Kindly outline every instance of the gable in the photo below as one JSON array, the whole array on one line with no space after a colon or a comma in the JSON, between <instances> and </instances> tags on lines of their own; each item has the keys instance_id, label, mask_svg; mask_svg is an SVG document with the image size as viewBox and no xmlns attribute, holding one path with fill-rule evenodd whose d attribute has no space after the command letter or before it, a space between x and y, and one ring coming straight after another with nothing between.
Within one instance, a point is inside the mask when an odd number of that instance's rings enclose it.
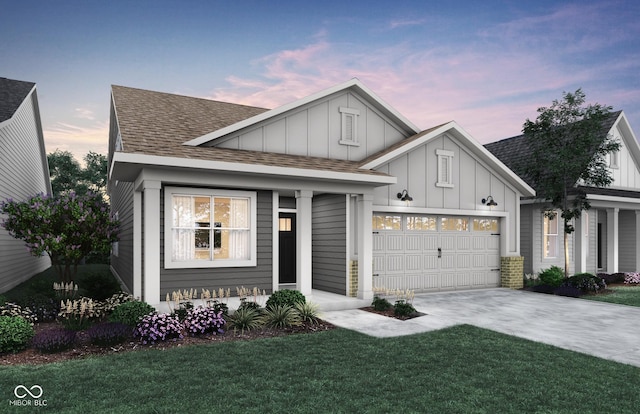
<instances>
[{"instance_id":1,"label":"gable","mask_svg":"<svg viewBox=\"0 0 640 414\"><path fill-rule=\"evenodd\" d=\"M0 77L0 123L4 122L12 117L35 86L35 83L15 80Z\"/></svg>"},{"instance_id":2,"label":"gable","mask_svg":"<svg viewBox=\"0 0 640 414\"><path fill-rule=\"evenodd\" d=\"M616 155L609 154L609 169L613 178L613 182L611 188L623 189L636 191L640 191L640 147L636 138L623 112L610 132L614 139L618 140L621 145L620 151Z\"/></svg>"}]
</instances>

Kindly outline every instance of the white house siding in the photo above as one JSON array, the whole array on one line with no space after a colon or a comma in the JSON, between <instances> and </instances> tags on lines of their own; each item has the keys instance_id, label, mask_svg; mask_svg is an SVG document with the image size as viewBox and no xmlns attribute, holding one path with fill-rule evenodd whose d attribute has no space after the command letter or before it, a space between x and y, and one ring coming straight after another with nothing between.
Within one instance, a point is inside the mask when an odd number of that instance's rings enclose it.
<instances>
[{"instance_id":1,"label":"white house siding","mask_svg":"<svg viewBox=\"0 0 640 414\"><path fill-rule=\"evenodd\" d=\"M308 104L226 137L221 137L209 144L225 148L260 151L348 160L361 160L384 149L406 137L390 120L351 91L342 91ZM359 145L355 146L340 144L341 136L341 106L359 110L358 120L357 137Z\"/></svg>"},{"instance_id":2,"label":"white house siding","mask_svg":"<svg viewBox=\"0 0 640 414\"><path fill-rule=\"evenodd\" d=\"M11 198L15 200L24 200L38 193L51 193L45 152L35 91L33 91L25 100L15 113L12 118L0 124L0 200ZM0 227L0 292L5 292L36 274L50 267L50 261L48 257L35 258L28 253L23 242L10 236L4 229Z\"/></svg>"},{"instance_id":3,"label":"white house siding","mask_svg":"<svg viewBox=\"0 0 640 414\"><path fill-rule=\"evenodd\" d=\"M110 198L112 215L117 213L120 224L119 233L118 252L117 256L112 255L110 261L112 269L118 276L125 285L129 292L134 292L133 281L133 211L134 202L133 200L134 192L134 185L130 182L117 182L111 192Z\"/></svg>"},{"instance_id":4,"label":"white house siding","mask_svg":"<svg viewBox=\"0 0 640 414\"><path fill-rule=\"evenodd\" d=\"M313 271L312 288L321 290L346 295L347 279L347 238L346 195L325 194L314 196L312 208L312 265Z\"/></svg>"},{"instance_id":5,"label":"white house siding","mask_svg":"<svg viewBox=\"0 0 640 414\"><path fill-rule=\"evenodd\" d=\"M613 179L611 186L613 188L625 188L629 189L640 190L640 171L629 150L628 144L626 143L621 129L624 125L618 124L617 127L614 127L611 132L614 139L621 143L621 147L618 155L619 163L617 168L610 168ZM625 135L631 134L630 132L626 132Z\"/></svg>"}]
</instances>

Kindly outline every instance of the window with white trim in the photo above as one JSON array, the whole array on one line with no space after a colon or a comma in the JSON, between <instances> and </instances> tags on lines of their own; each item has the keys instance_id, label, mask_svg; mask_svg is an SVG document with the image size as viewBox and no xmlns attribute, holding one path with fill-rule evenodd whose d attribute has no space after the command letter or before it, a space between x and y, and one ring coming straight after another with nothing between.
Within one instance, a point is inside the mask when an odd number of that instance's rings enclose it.
<instances>
[{"instance_id":1,"label":"window with white trim","mask_svg":"<svg viewBox=\"0 0 640 414\"><path fill-rule=\"evenodd\" d=\"M359 110L351 108L344 107L340 107L339 111L341 114L341 138L339 142L342 145L359 146L358 139L358 117L360 113Z\"/></svg>"},{"instance_id":2,"label":"window with white trim","mask_svg":"<svg viewBox=\"0 0 640 414\"><path fill-rule=\"evenodd\" d=\"M543 258L556 258L558 255L558 216L556 213L553 217L549 217L549 213L545 213L543 217Z\"/></svg>"},{"instance_id":3,"label":"window with white trim","mask_svg":"<svg viewBox=\"0 0 640 414\"><path fill-rule=\"evenodd\" d=\"M437 165L438 173L436 185L437 187L454 188L452 175L453 167L453 162L454 152L448 150L436 149L437 161Z\"/></svg>"},{"instance_id":4,"label":"window with white trim","mask_svg":"<svg viewBox=\"0 0 640 414\"><path fill-rule=\"evenodd\" d=\"M256 265L256 226L257 220L255 192L166 187L165 192L165 268L239 267Z\"/></svg>"}]
</instances>

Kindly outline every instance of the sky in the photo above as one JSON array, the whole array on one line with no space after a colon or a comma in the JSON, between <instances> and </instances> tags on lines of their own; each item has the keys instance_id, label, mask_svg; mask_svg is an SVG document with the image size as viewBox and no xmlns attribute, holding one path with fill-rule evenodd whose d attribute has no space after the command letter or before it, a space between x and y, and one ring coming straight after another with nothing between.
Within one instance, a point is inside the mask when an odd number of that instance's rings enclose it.
<instances>
[{"instance_id":1,"label":"sky","mask_svg":"<svg viewBox=\"0 0 640 414\"><path fill-rule=\"evenodd\" d=\"M70 151L80 160L89 151L107 154L109 122L110 88L112 84L271 108L286 104L355 77L422 130L453 120L482 144L521 134L524 120L537 118L537 109L581 87L588 101L623 110L640 137L640 2L635 0L581 1L456 1L406 0L241 1L120 1L0 0L0 77L36 82L47 152Z\"/></svg>"}]
</instances>

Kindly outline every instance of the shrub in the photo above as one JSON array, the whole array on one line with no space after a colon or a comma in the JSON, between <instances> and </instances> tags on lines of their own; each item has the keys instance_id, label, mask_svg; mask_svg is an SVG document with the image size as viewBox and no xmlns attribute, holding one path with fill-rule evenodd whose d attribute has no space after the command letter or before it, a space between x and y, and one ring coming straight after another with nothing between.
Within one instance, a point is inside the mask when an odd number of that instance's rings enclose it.
<instances>
[{"instance_id":1,"label":"shrub","mask_svg":"<svg viewBox=\"0 0 640 414\"><path fill-rule=\"evenodd\" d=\"M227 304L219 301L217 300L212 300L207 301L207 307L213 308L216 313L221 312L223 317L226 318L229 316L229 309Z\"/></svg>"},{"instance_id":2,"label":"shrub","mask_svg":"<svg viewBox=\"0 0 640 414\"><path fill-rule=\"evenodd\" d=\"M180 321L184 321L187 315L189 310L193 309L194 307L193 303L189 301L185 301L180 303L178 308L174 310L173 314L177 316Z\"/></svg>"},{"instance_id":3,"label":"shrub","mask_svg":"<svg viewBox=\"0 0 640 414\"><path fill-rule=\"evenodd\" d=\"M254 310L259 311L261 310L261 306L257 302L242 300L240 305L238 309L245 308L253 309Z\"/></svg>"},{"instance_id":4,"label":"shrub","mask_svg":"<svg viewBox=\"0 0 640 414\"><path fill-rule=\"evenodd\" d=\"M134 329L134 337L138 338L144 344L150 343L153 344L157 341L163 341L171 339L182 339L183 335L182 332L184 328L182 324L176 315L168 314L158 314L155 313L144 316Z\"/></svg>"},{"instance_id":5,"label":"shrub","mask_svg":"<svg viewBox=\"0 0 640 414\"><path fill-rule=\"evenodd\" d=\"M20 316L0 316L0 354L5 353L13 353L18 352L25 348L34 335L34 329L31 323L22 317Z\"/></svg>"},{"instance_id":6,"label":"shrub","mask_svg":"<svg viewBox=\"0 0 640 414\"><path fill-rule=\"evenodd\" d=\"M267 307L264 313L264 322L266 326L274 328L283 328L287 327L298 326L303 323L299 314L292 306L286 305L275 305L270 307Z\"/></svg>"},{"instance_id":7,"label":"shrub","mask_svg":"<svg viewBox=\"0 0 640 414\"><path fill-rule=\"evenodd\" d=\"M573 287L579 289L583 293L596 292L604 290L606 287L605 281L601 278L588 273L581 273L565 279L561 286L568 286Z\"/></svg>"},{"instance_id":8,"label":"shrub","mask_svg":"<svg viewBox=\"0 0 640 414\"><path fill-rule=\"evenodd\" d=\"M562 283L564 279L564 271L560 268L556 266L552 266L551 268L543 270L539 275L538 279L540 280L541 284L543 284L555 287L559 287Z\"/></svg>"},{"instance_id":9,"label":"shrub","mask_svg":"<svg viewBox=\"0 0 640 414\"><path fill-rule=\"evenodd\" d=\"M126 324L118 322L103 322L90 327L86 332L89 340L92 344L104 346L112 346L123 342L132 336L133 328Z\"/></svg>"},{"instance_id":10,"label":"shrub","mask_svg":"<svg viewBox=\"0 0 640 414\"><path fill-rule=\"evenodd\" d=\"M135 327L143 317L156 312L155 308L147 303L142 301L129 301L116 306L107 319L112 322L116 322L128 325L132 327Z\"/></svg>"},{"instance_id":11,"label":"shrub","mask_svg":"<svg viewBox=\"0 0 640 414\"><path fill-rule=\"evenodd\" d=\"M8 300L6 296L2 295L0 295L0 306L4 305Z\"/></svg>"},{"instance_id":12,"label":"shrub","mask_svg":"<svg viewBox=\"0 0 640 414\"><path fill-rule=\"evenodd\" d=\"M74 344L76 340L76 332L68 329L55 328L38 332L34 337L32 341L31 346L41 352L50 353L60 352L71 348Z\"/></svg>"},{"instance_id":13,"label":"shrub","mask_svg":"<svg viewBox=\"0 0 640 414\"><path fill-rule=\"evenodd\" d=\"M640 273L625 273L624 279L624 283L627 284L640 284Z\"/></svg>"},{"instance_id":14,"label":"shrub","mask_svg":"<svg viewBox=\"0 0 640 414\"><path fill-rule=\"evenodd\" d=\"M60 302L53 298L40 294L29 296L21 299L17 302L21 307L30 309L33 313L37 321L41 322L54 321L58 315L60 308Z\"/></svg>"},{"instance_id":15,"label":"shrub","mask_svg":"<svg viewBox=\"0 0 640 414\"><path fill-rule=\"evenodd\" d=\"M294 308L297 312L299 314L300 318L303 323L313 324L317 324L319 321L319 310L318 305L308 302L303 303L296 303Z\"/></svg>"},{"instance_id":16,"label":"shrub","mask_svg":"<svg viewBox=\"0 0 640 414\"><path fill-rule=\"evenodd\" d=\"M555 288L552 292L556 295L576 298L580 297L583 293L581 290L573 286L560 286L562 287Z\"/></svg>"},{"instance_id":17,"label":"shrub","mask_svg":"<svg viewBox=\"0 0 640 414\"><path fill-rule=\"evenodd\" d=\"M259 328L264 324L264 319L262 314L260 311L246 307L244 308L240 308L233 313L230 317L229 322L229 327L235 330L240 329L241 333Z\"/></svg>"},{"instance_id":18,"label":"shrub","mask_svg":"<svg viewBox=\"0 0 640 414\"><path fill-rule=\"evenodd\" d=\"M121 291L121 288L119 283L113 275L108 271L104 271L102 272L94 272L88 273L77 279L77 282L84 295L96 300L102 301Z\"/></svg>"},{"instance_id":19,"label":"shrub","mask_svg":"<svg viewBox=\"0 0 640 414\"><path fill-rule=\"evenodd\" d=\"M390 302L387 299L378 297L379 296L375 296L372 302L372 304L373 308L377 311L385 311L391 308L392 306Z\"/></svg>"},{"instance_id":20,"label":"shrub","mask_svg":"<svg viewBox=\"0 0 640 414\"><path fill-rule=\"evenodd\" d=\"M184 325L187 333L193 336L207 333L220 334L224 333L223 327L225 326L226 322L222 316L222 312L217 312L212 308L199 306L201 307L189 309L184 320Z\"/></svg>"},{"instance_id":21,"label":"shrub","mask_svg":"<svg viewBox=\"0 0 640 414\"><path fill-rule=\"evenodd\" d=\"M402 317L407 317L416 312L416 309L409 303L408 303L403 300L399 300L395 302L394 309L394 315Z\"/></svg>"},{"instance_id":22,"label":"shrub","mask_svg":"<svg viewBox=\"0 0 640 414\"><path fill-rule=\"evenodd\" d=\"M535 285L530 289L534 292L548 294L553 294L553 293L556 288L556 287L549 285L545 284L541 284L539 285Z\"/></svg>"},{"instance_id":23,"label":"shrub","mask_svg":"<svg viewBox=\"0 0 640 414\"><path fill-rule=\"evenodd\" d=\"M0 316L17 316L21 317L33 325L37 320L36 315L27 307L23 307L15 303L8 302L1 306L0 307Z\"/></svg>"},{"instance_id":24,"label":"shrub","mask_svg":"<svg viewBox=\"0 0 640 414\"><path fill-rule=\"evenodd\" d=\"M625 273L615 273L611 274L603 273L598 273L597 276L603 279L607 285L608 285L616 283L624 283L625 279Z\"/></svg>"},{"instance_id":25,"label":"shrub","mask_svg":"<svg viewBox=\"0 0 640 414\"><path fill-rule=\"evenodd\" d=\"M288 306L293 307L297 303L305 303L306 299L304 295L300 292L296 290L284 289L273 292L269 298L266 303L266 308L272 308L276 306Z\"/></svg>"}]
</instances>

